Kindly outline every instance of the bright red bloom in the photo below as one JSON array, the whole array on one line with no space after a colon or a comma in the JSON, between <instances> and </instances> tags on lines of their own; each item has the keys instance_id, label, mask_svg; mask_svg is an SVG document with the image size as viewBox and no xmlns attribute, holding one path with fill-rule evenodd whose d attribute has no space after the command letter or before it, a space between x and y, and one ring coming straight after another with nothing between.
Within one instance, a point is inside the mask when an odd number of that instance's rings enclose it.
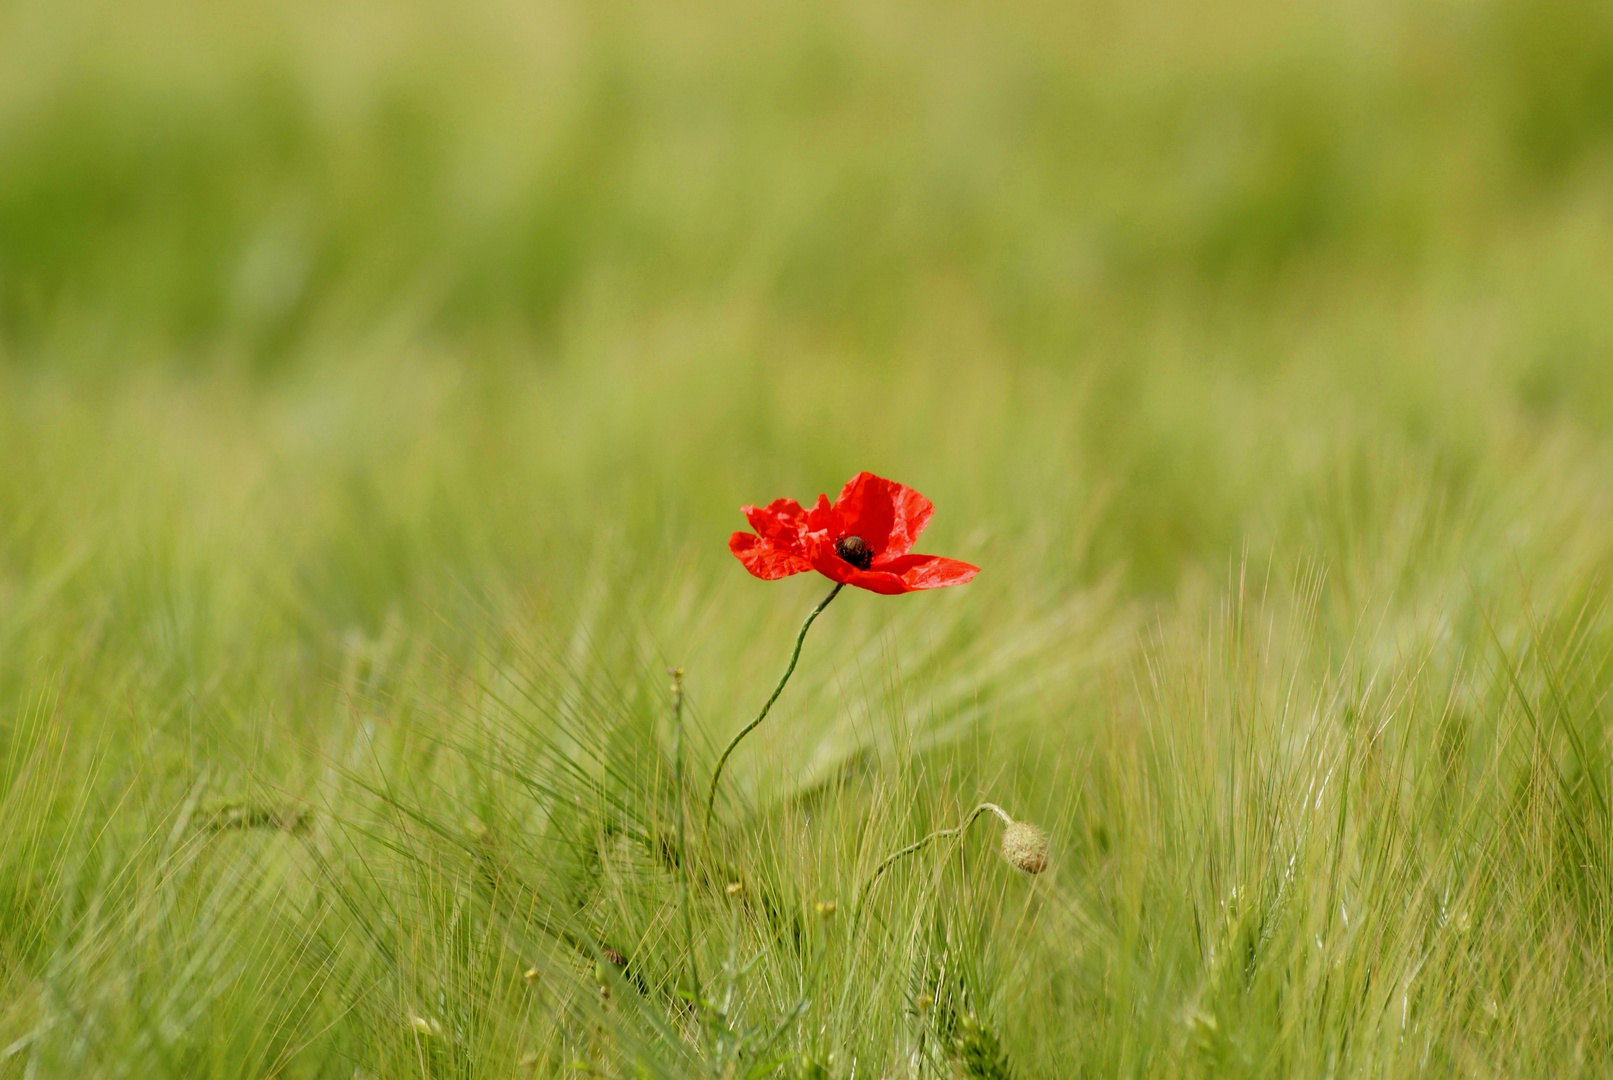
<instances>
[{"instance_id":1,"label":"bright red bloom","mask_svg":"<svg viewBox=\"0 0 1613 1080\"><path fill-rule=\"evenodd\" d=\"M809 511L792 499L778 499L764 507L746 506L741 509L756 533L735 532L728 543L731 551L755 577L773 580L814 569L834 581L889 595L966 583L978 572L977 566L938 556L909 554L913 544L935 511L932 503L915 490L864 471L849 480L833 504L823 494Z\"/></svg>"}]
</instances>

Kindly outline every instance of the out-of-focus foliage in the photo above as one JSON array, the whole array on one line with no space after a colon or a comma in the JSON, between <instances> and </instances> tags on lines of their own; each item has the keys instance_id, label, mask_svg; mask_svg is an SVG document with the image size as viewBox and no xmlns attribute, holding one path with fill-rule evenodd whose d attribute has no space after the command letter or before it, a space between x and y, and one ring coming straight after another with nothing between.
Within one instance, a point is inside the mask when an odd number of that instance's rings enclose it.
<instances>
[{"instance_id":1,"label":"out-of-focus foliage","mask_svg":"<svg viewBox=\"0 0 1613 1080\"><path fill-rule=\"evenodd\" d=\"M1613 15L1594 1L1292 5L1246 3L1213 12L1157 0L1146 4L905 6L713 5L671 13L624 6L231 6L167 3L138 12L69 5L15 5L8 11L0 121L0 325L12 363L43 363L40 344L65 322L94 322L91 338L139 336L167 359L204 366L239 352L267 369L303 361L313 335L400 315L453 342L512 333L544 354L564 350L606 296L616 312L744 303L789 328L876 356L891 351L945 294L968 299L1019 358L1071 363L1120 306L1140 318L1165 295L1241 293L1250 302L1334 275L1395 288L1448 261L1465 262L1567 201L1605 187L1613 119ZM113 368L150 361L149 351L117 347L93 361Z\"/></svg>"},{"instance_id":2,"label":"out-of-focus foliage","mask_svg":"<svg viewBox=\"0 0 1613 1080\"><path fill-rule=\"evenodd\" d=\"M1596 0L980 3L88 3L17 1L0 8L0 1076L319 1076L698 1075L725 1062L713 1042L784 1018L785 1075L1386 1075L1604 1075L1613 1052L1608 723L1613 452L1613 10ZM969 587L896 600L849 594L825 614L777 711L734 761L713 851L675 847L665 667L686 668L693 784L767 691L818 581L753 582L724 550L740 504L834 489L861 467L914 484L940 508L921 545L983 566ZM843 917L863 874L987 797L1051 832L1050 871L1014 878L981 835L891 871L865 924ZM688 1012L674 993L691 957L733 1007ZM679 866L691 866L689 924L677 916Z\"/></svg>"}]
</instances>

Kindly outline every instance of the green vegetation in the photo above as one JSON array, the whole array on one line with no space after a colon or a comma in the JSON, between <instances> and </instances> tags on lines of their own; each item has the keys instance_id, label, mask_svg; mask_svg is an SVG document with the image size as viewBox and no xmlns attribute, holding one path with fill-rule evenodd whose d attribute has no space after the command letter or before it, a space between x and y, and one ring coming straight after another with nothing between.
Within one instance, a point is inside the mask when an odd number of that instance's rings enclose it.
<instances>
[{"instance_id":1,"label":"green vegetation","mask_svg":"<svg viewBox=\"0 0 1613 1080\"><path fill-rule=\"evenodd\" d=\"M1613 14L1597 0L993 3L444 4L17 3L0 8L0 1077L524 1077L1607 1076L1613 1053ZM741 503L830 491L861 468L913 484L939 507L920 547L984 567L971 585L892 599L849 589L817 622L785 694L727 765L709 839L698 825L715 756L768 696L822 579L752 580L724 549ZM1051 865L1036 877L1005 864L995 817L892 863L858 911L859 888L884 859L990 801L1050 834ZM670 667L688 695L675 726Z\"/></svg>"}]
</instances>

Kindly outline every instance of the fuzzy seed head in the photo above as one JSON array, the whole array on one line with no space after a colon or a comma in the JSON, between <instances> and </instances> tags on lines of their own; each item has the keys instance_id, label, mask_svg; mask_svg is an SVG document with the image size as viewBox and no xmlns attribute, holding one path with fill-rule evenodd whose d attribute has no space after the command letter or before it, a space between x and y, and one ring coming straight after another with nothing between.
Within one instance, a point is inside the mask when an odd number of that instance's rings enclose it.
<instances>
[{"instance_id":1,"label":"fuzzy seed head","mask_svg":"<svg viewBox=\"0 0 1613 1080\"><path fill-rule=\"evenodd\" d=\"M1042 873L1048 866L1049 842L1047 834L1039 828L1026 822L1014 822L1004 829L1001 852L1005 861L1025 872L1033 875Z\"/></svg>"}]
</instances>

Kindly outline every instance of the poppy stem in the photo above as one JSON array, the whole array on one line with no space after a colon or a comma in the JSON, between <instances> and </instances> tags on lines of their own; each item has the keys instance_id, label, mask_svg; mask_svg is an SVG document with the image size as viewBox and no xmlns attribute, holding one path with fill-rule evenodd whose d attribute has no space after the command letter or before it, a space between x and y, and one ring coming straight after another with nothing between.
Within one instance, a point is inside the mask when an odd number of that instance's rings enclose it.
<instances>
[{"instance_id":1,"label":"poppy stem","mask_svg":"<svg viewBox=\"0 0 1613 1080\"><path fill-rule=\"evenodd\" d=\"M755 718L737 733L724 750L715 768L710 785L704 821L705 832L709 832L719 780L727 761L740 742L763 721L782 692L796 667L806 634L815 620L844 587L844 583L836 583L834 587L806 618L797 636L788 665L772 693Z\"/></svg>"}]
</instances>

